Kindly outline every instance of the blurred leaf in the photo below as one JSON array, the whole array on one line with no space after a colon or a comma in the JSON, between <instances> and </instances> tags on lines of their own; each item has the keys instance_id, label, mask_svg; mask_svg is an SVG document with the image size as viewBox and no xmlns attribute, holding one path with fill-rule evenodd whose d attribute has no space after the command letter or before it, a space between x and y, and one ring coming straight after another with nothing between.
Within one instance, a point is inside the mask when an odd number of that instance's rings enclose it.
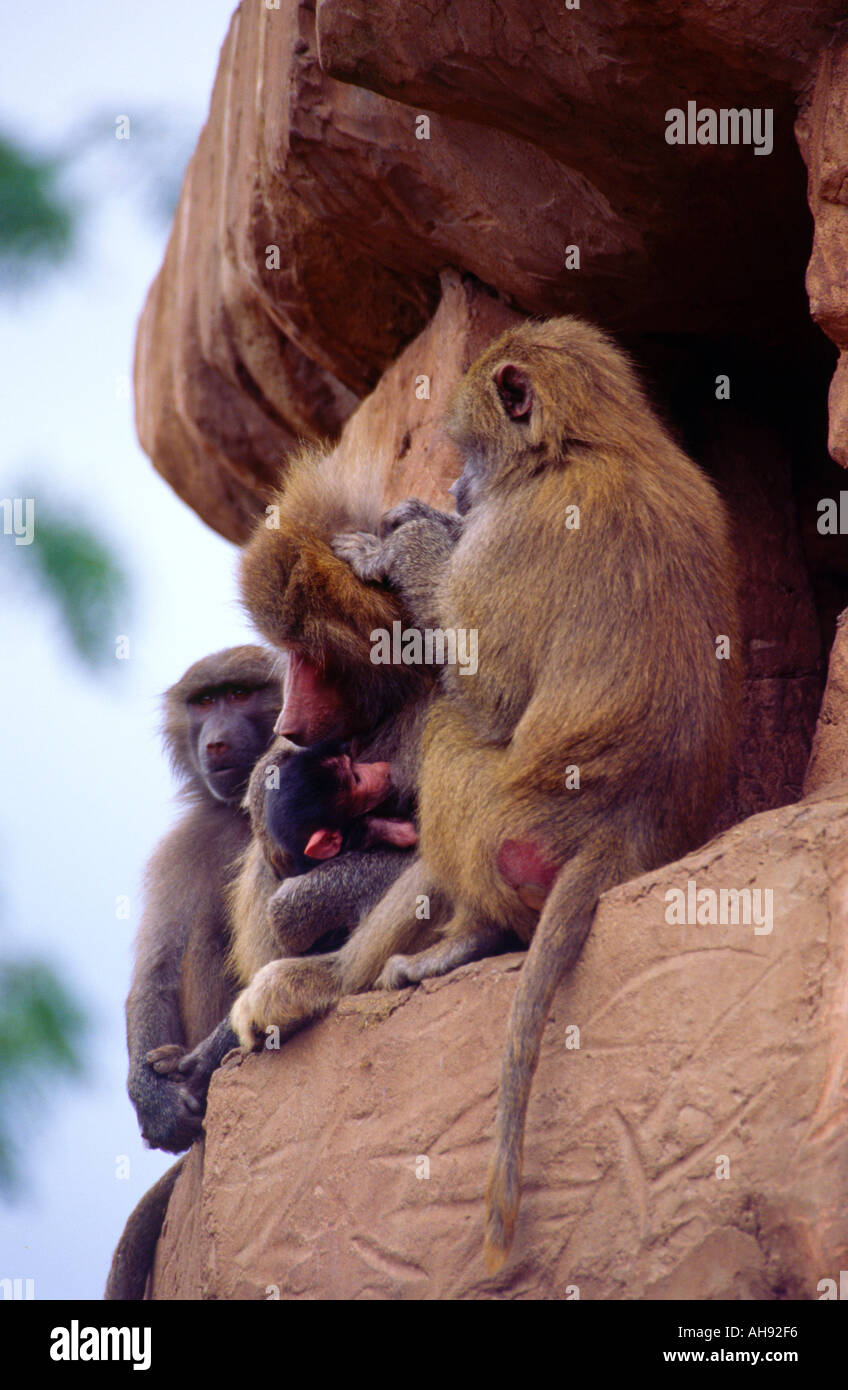
<instances>
[{"instance_id":1,"label":"blurred leaf","mask_svg":"<svg viewBox=\"0 0 848 1390\"><path fill-rule=\"evenodd\" d=\"M69 635L77 652L86 663L93 666L104 664L114 657L113 641L117 609L129 592L129 584L126 575L110 549L85 523L51 514L41 502L36 502L34 540L28 551L39 570L46 591L59 606Z\"/></svg>"},{"instance_id":2,"label":"blurred leaf","mask_svg":"<svg viewBox=\"0 0 848 1390\"><path fill-rule=\"evenodd\" d=\"M71 249L74 229L74 214L71 206L55 187L61 167L52 160L36 158L0 135L0 283L18 281L31 276L39 266L49 262L54 264L64 258Z\"/></svg>"},{"instance_id":3,"label":"blurred leaf","mask_svg":"<svg viewBox=\"0 0 848 1390\"><path fill-rule=\"evenodd\" d=\"M78 1075L82 1069L78 1045L86 1027L86 1017L50 967L40 962L13 961L0 962L0 1186L8 1190L18 1185L21 1144L13 1137L18 1133L20 1112L36 1101L41 1102L40 1090L53 1082L58 1073Z\"/></svg>"}]
</instances>

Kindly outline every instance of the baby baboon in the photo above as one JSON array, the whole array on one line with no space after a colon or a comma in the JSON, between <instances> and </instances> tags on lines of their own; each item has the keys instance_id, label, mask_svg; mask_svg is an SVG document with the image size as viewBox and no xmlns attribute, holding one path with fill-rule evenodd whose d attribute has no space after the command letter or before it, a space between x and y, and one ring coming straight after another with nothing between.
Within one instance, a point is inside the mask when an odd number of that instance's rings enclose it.
<instances>
[{"instance_id":1,"label":"baby baboon","mask_svg":"<svg viewBox=\"0 0 848 1390\"><path fill-rule=\"evenodd\" d=\"M230 978L245 986L271 960L309 955L310 950L339 945L379 900L409 862L418 835L409 819L382 819L363 814L358 822L353 817L359 803L356 794L340 815L331 814L332 826L318 840L311 824L302 819L312 803L293 799L298 790L321 791L311 782L316 760L315 751L297 749L285 739L277 739L253 770L246 799L253 833L228 893L232 942L229 959ZM212 1074L239 1039L226 1018L190 1052L175 1059L175 1076L200 1125ZM408 816L410 800L392 791L388 764L373 764L366 774L374 796L389 797L388 810ZM311 837L319 850L328 850L327 857L310 859L297 848ZM318 744L319 763L337 750L348 765L339 744ZM339 852L329 853L337 833L340 837ZM371 800L366 786L363 805ZM330 786L340 785L335 775Z\"/></svg>"},{"instance_id":2,"label":"baby baboon","mask_svg":"<svg viewBox=\"0 0 848 1390\"><path fill-rule=\"evenodd\" d=\"M502 1266L511 1245L517 1212L526 1107L546 1017L558 983L578 955L603 890L691 849L704 836L733 741L739 672L734 563L724 506L709 481L675 444L653 413L625 356L597 328L568 318L511 329L473 364L454 395L447 426L465 461L453 491L463 522L461 536L445 553L446 518L420 504L380 541L374 536L342 536L334 547L361 578L392 584L419 623L435 613L442 628L476 629L480 641L476 676L446 667L425 727L419 795L420 860L402 876L339 953L312 961L308 978L291 961L267 965L234 1005L232 1017L243 1040L271 1022L288 1027L327 1008L342 989L415 982L497 949L509 929L531 943L509 1021L487 1198L486 1257L490 1271ZM450 897L454 907L435 943L422 952L412 927L415 895ZM422 589L428 547L438 562L429 594Z\"/></svg>"},{"instance_id":3,"label":"baby baboon","mask_svg":"<svg viewBox=\"0 0 848 1390\"><path fill-rule=\"evenodd\" d=\"M175 1153L190 1146L201 1126L193 1099L169 1078L179 1057L200 1042L227 1014L237 986L225 967L230 944L225 891L250 838L250 821L241 804L251 770L270 741L281 698L280 659L258 646L241 646L221 651L194 664L164 696L164 740L175 772L182 782L183 816L158 846L147 866L144 910L136 941L136 960L126 1008L129 1061L128 1089L148 1144Z\"/></svg>"},{"instance_id":4,"label":"baby baboon","mask_svg":"<svg viewBox=\"0 0 848 1390\"><path fill-rule=\"evenodd\" d=\"M273 838L290 854L298 873L307 872L318 861L330 859L353 849L369 849L385 843L407 848L417 844L417 832L412 822L399 816L388 762L363 763L352 758L347 745L338 740L324 740L311 748L298 750L281 768L278 789L266 797L266 821Z\"/></svg>"}]
</instances>

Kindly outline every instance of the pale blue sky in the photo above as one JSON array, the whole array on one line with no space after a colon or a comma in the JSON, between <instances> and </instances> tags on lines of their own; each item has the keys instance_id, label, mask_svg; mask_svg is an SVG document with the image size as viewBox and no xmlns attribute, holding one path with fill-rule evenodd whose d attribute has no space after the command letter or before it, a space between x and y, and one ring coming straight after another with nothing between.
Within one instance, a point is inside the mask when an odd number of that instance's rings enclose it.
<instances>
[{"instance_id":1,"label":"pale blue sky","mask_svg":"<svg viewBox=\"0 0 848 1390\"><path fill-rule=\"evenodd\" d=\"M79 1085L62 1084L28 1130L27 1188L14 1206L0 1205L0 1277L34 1278L36 1298L100 1298L114 1243L134 1202L173 1158L143 1150L126 1092L123 1012L144 860L173 815L172 789L156 735L159 694L193 659L251 636L234 596L234 549L207 529L160 481L134 439L131 403L119 386L130 369L136 318L162 255L166 232L147 219L134 192L133 140L119 145L127 177L108 178L116 152L112 126L103 128L104 155L94 151L77 176L94 209L76 260L14 303L0 298L0 496L10 496L19 477L35 474L47 484L52 502L77 501L115 546L134 582L135 610L116 625L131 638L133 658L96 678L81 669L51 613L27 584L11 538L0 536L0 725L4 730L0 779L0 941L52 959L93 1016L85 1080ZM50 0L45 5L6 7L0 26L0 128L28 143L55 148L91 114L157 111L185 130L189 150L206 114L218 54L234 5L231 0L148 0L142 5ZM133 901L132 921L116 921L115 898L127 893ZM116 1180L116 1158L130 1155L130 1180Z\"/></svg>"}]
</instances>

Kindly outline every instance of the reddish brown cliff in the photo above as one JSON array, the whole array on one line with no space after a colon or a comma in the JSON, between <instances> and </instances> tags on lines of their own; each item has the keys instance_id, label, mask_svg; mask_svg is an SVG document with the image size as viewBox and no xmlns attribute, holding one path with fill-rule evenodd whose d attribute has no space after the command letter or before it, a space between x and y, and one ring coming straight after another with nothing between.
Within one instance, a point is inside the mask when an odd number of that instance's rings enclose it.
<instances>
[{"instance_id":1,"label":"reddish brown cliff","mask_svg":"<svg viewBox=\"0 0 848 1390\"><path fill-rule=\"evenodd\" d=\"M252 1059L214 1084L206 1151L195 1149L173 1200L153 1286L156 1296L264 1297L267 1285L287 1296L559 1296L572 1283L587 1297L807 1296L846 1259L845 1191L846 801L831 785L848 774L844 627L834 652L812 760L807 768L837 616L848 603L848 536L822 525L822 507L848 484L848 213L848 53L840 0L771 7L745 0L709 7L696 0L481 6L442 0L424 9L382 0L241 5L223 47L208 120L189 168L166 257L141 317L136 365L137 429L154 465L205 521L235 541L244 540L299 437L336 439L338 468L377 470L388 504L410 492L442 503L457 460L439 428L447 396L469 362L503 326L526 314L582 313L616 332L640 364L659 409L728 499L742 571L746 683L739 743L716 830L736 826L692 859L608 894L575 978L562 987L531 1108L526 1198L515 1252L502 1281L484 1282L478 1258L481 1198L499 1052L518 959L491 961L406 997L356 999L274 1057ZM665 925L663 891L691 876L716 889L746 886L774 892L774 931ZM774 148L759 156L751 145L668 144L666 113L690 106L771 111ZM581 1026L580 1050L564 1046L568 1023ZM805 779L821 799L797 806ZM417 1155L430 1159L430 1178L416 1178Z\"/></svg>"},{"instance_id":2,"label":"reddish brown cliff","mask_svg":"<svg viewBox=\"0 0 848 1390\"><path fill-rule=\"evenodd\" d=\"M174 1192L152 1285L156 1298L565 1298L576 1286L582 1298L816 1298L818 1281L836 1277L848 1258L848 782L808 802L750 819L695 855L606 894L578 968L557 993L529 1111L523 1204L513 1254L499 1278L487 1279L481 1258L483 1198L504 1029L522 957L516 954L470 966L412 992L358 996L274 1054L256 1055L212 1082L205 1149L197 1147ZM698 889L755 888L772 896L759 899L761 925L668 925L667 889Z\"/></svg>"}]
</instances>

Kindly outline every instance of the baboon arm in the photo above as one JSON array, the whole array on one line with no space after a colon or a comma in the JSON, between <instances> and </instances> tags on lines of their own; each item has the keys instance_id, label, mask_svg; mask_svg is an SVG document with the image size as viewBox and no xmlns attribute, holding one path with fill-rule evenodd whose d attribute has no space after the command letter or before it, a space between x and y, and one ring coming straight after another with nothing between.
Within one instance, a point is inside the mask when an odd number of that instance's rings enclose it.
<instances>
[{"instance_id":1,"label":"baboon arm","mask_svg":"<svg viewBox=\"0 0 848 1390\"><path fill-rule=\"evenodd\" d=\"M432 942L435 928L444 917L445 903L431 872L422 859L416 857L364 919L337 954L340 993L348 994L374 988L385 964L392 955L421 949Z\"/></svg>"},{"instance_id":2,"label":"baboon arm","mask_svg":"<svg viewBox=\"0 0 848 1390\"><path fill-rule=\"evenodd\" d=\"M384 543L386 581L400 597L418 627L434 629L442 626L441 611L441 582L458 537L457 531L442 521L422 518L405 524L389 535ZM446 521L451 522L456 519L445 514Z\"/></svg>"},{"instance_id":3,"label":"baboon arm","mask_svg":"<svg viewBox=\"0 0 848 1390\"><path fill-rule=\"evenodd\" d=\"M345 533L335 538L332 543L335 554L346 561L359 579L369 583L386 582L402 600L404 608L415 625L421 628L436 628L440 626L440 595L441 581L461 530L460 519L411 501L396 509L396 514L403 512L404 507L417 509L409 513L415 518L401 523L382 539L367 533Z\"/></svg>"},{"instance_id":4,"label":"baboon arm","mask_svg":"<svg viewBox=\"0 0 848 1390\"><path fill-rule=\"evenodd\" d=\"M327 1012L341 996L373 987L388 958L397 951L411 951L432 942L434 921L445 908L438 898L430 872L421 860L415 858L339 950L331 954L273 961L259 970L233 1005L230 1021L243 1046L254 1047L270 1027L278 1029L282 1038L288 1037L307 1022Z\"/></svg>"},{"instance_id":5,"label":"baboon arm","mask_svg":"<svg viewBox=\"0 0 848 1390\"><path fill-rule=\"evenodd\" d=\"M127 1041L131 1067L144 1059L149 1050L164 1043L183 1043L185 1039L180 1012L180 973L187 935L187 921L175 920L170 912L156 913L157 902L145 912L137 937L136 960L126 1006Z\"/></svg>"},{"instance_id":6,"label":"baboon arm","mask_svg":"<svg viewBox=\"0 0 848 1390\"><path fill-rule=\"evenodd\" d=\"M406 855L394 849L366 851L353 851L317 865L306 874L286 879L272 897L269 907L274 935L279 945L278 956L288 957L302 954L327 935L352 930L358 922L380 899L397 877L406 860Z\"/></svg>"},{"instance_id":7,"label":"baboon arm","mask_svg":"<svg viewBox=\"0 0 848 1390\"><path fill-rule=\"evenodd\" d=\"M397 990L411 984L417 984L425 979L449 973L463 965L499 951L507 934L502 928L494 925L454 919L445 929L445 937L431 946L412 955L392 955L384 966L377 983L381 989Z\"/></svg>"},{"instance_id":8,"label":"baboon arm","mask_svg":"<svg viewBox=\"0 0 848 1390\"><path fill-rule=\"evenodd\" d=\"M184 1049L187 1043L180 1010L180 974L187 934L186 917L179 921L171 911L163 910L163 897L169 885L166 879L160 886L163 891L155 893L144 915L137 940L136 965L126 1007L129 1065L127 1089L136 1112L142 1136L153 1147L176 1153L188 1148L200 1132L200 1120L193 1105L184 1097L165 1071L155 1068L147 1061L148 1053L155 1052L161 1057L166 1049L175 1054Z\"/></svg>"},{"instance_id":9,"label":"baboon arm","mask_svg":"<svg viewBox=\"0 0 848 1390\"><path fill-rule=\"evenodd\" d=\"M215 1070L219 1068L224 1057L231 1051L239 1046L239 1039L231 1028L228 1019L224 1019L210 1035L182 1058L176 1070L175 1083L194 1100L201 1114L205 1111L211 1077Z\"/></svg>"}]
</instances>

